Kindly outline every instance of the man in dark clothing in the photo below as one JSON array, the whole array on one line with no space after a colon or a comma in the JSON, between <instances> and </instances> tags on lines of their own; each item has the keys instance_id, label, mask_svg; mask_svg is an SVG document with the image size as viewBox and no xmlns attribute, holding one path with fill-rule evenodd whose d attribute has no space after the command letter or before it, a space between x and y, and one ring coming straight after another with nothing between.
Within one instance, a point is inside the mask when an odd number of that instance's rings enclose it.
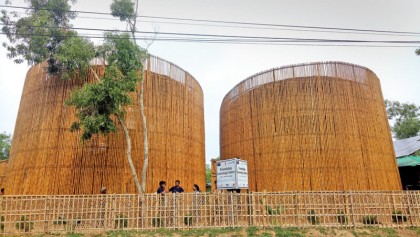
<instances>
[{"instance_id":1,"label":"man in dark clothing","mask_svg":"<svg viewBox=\"0 0 420 237\"><path fill-rule=\"evenodd\" d=\"M165 187L166 189L166 182L164 181L160 181L159 183L159 187L157 191L158 194L164 195L166 192Z\"/></svg>"},{"instance_id":2,"label":"man in dark clothing","mask_svg":"<svg viewBox=\"0 0 420 237\"><path fill-rule=\"evenodd\" d=\"M180 185L180 181L178 180L175 181L175 186L171 187L169 190L170 192L175 193L180 193L184 192L184 190Z\"/></svg>"}]
</instances>

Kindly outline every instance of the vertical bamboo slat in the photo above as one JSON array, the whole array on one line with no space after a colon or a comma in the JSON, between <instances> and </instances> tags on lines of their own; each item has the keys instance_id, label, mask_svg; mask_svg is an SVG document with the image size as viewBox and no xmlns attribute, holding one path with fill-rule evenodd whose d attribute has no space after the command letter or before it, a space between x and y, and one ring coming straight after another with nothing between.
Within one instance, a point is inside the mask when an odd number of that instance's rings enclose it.
<instances>
[{"instance_id":1,"label":"vertical bamboo slat","mask_svg":"<svg viewBox=\"0 0 420 237\"><path fill-rule=\"evenodd\" d=\"M311 191L334 190L401 190L401 185L379 80L375 74L365 67L339 62L324 62L281 67L261 72L246 79L233 88L224 98L220 111L220 151L221 159L225 159L237 157L248 161L249 171L249 185L251 191Z\"/></svg>"}]
</instances>

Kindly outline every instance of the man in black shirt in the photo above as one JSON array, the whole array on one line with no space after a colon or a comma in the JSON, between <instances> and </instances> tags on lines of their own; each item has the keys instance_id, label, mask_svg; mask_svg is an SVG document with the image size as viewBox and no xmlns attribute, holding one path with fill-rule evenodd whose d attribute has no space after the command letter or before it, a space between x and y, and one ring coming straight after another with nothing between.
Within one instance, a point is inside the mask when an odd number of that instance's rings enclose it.
<instances>
[{"instance_id":1,"label":"man in black shirt","mask_svg":"<svg viewBox=\"0 0 420 237\"><path fill-rule=\"evenodd\" d=\"M164 195L166 192L166 182L164 181L160 181L159 183L159 187L157 191L158 194Z\"/></svg>"},{"instance_id":2,"label":"man in black shirt","mask_svg":"<svg viewBox=\"0 0 420 237\"><path fill-rule=\"evenodd\" d=\"M180 185L180 181L178 180L175 181L175 186L171 187L169 190L170 192L175 193L180 193L184 192L184 190Z\"/></svg>"}]
</instances>

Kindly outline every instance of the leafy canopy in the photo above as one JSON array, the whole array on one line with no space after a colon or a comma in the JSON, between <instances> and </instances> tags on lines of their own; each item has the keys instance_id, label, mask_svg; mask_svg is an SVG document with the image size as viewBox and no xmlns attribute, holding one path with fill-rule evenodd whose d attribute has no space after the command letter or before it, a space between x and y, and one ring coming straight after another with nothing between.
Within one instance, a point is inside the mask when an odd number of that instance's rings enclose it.
<instances>
[{"instance_id":1,"label":"leafy canopy","mask_svg":"<svg viewBox=\"0 0 420 237\"><path fill-rule=\"evenodd\" d=\"M79 121L73 123L71 129L74 130L83 129L82 139L86 140L91 138L93 134L105 134L116 131L116 125L111 118L111 115L124 116L125 112L125 106L132 103L129 93L135 91L137 83L141 78L142 62L145 53L135 44L130 39L128 34L108 33L106 36L105 44L101 46L99 52L108 64L103 77L99 82L86 85L80 89L75 91L67 103L76 107Z\"/></svg>"},{"instance_id":2,"label":"leafy canopy","mask_svg":"<svg viewBox=\"0 0 420 237\"><path fill-rule=\"evenodd\" d=\"M395 101L385 100L385 103L388 116L388 119L394 119L395 121L394 125L392 128L393 133L397 139L402 139L412 137L418 135L420 130L420 107L412 103L402 103Z\"/></svg>"},{"instance_id":3,"label":"leafy canopy","mask_svg":"<svg viewBox=\"0 0 420 237\"><path fill-rule=\"evenodd\" d=\"M0 20L3 25L1 30L8 37L9 43L4 42L3 46L8 50L7 57L13 59L15 63L23 63L25 60L28 64L41 63L48 58L48 73L55 74L62 72L66 67L58 62L55 56L58 49L65 40L76 35L75 31L70 30L70 20L75 18L76 14L70 11L71 7L69 2L74 3L76 1L58 0L27 0L30 10L27 11L28 16L24 17L20 17L15 13L2 10Z\"/></svg>"},{"instance_id":4,"label":"leafy canopy","mask_svg":"<svg viewBox=\"0 0 420 237\"><path fill-rule=\"evenodd\" d=\"M111 14L115 17L119 18L121 22L122 21L132 22L136 16L135 15L135 8L134 10L135 4L130 0L114 0L112 4L111 5Z\"/></svg>"},{"instance_id":5,"label":"leafy canopy","mask_svg":"<svg viewBox=\"0 0 420 237\"><path fill-rule=\"evenodd\" d=\"M4 132L2 133L0 133L0 160L5 160L9 158L10 154L11 142L12 142L11 135Z\"/></svg>"}]
</instances>

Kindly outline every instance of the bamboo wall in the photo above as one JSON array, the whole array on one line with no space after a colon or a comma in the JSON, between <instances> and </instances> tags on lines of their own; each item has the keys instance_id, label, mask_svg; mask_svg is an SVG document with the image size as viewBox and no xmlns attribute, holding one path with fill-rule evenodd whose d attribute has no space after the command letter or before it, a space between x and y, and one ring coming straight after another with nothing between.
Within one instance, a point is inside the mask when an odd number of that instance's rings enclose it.
<instances>
[{"instance_id":1,"label":"bamboo wall","mask_svg":"<svg viewBox=\"0 0 420 237\"><path fill-rule=\"evenodd\" d=\"M1 160L0 163L0 183L5 181L5 174L7 170L8 160ZM3 188L3 185L0 185L0 189Z\"/></svg>"},{"instance_id":2,"label":"bamboo wall","mask_svg":"<svg viewBox=\"0 0 420 237\"><path fill-rule=\"evenodd\" d=\"M248 161L250 191L321 190L401 190L401 185L391 135L383 100L379 79L371 70L360 66L338 62L324 62L289 66L268 70L252 76L235 86L225 97L222 103L220 114L220 139L221 159L237 157Z\"/></svg>"},{"instance_id":3,"label":"bamboo wall","mask_svg":"<svg viewBox=\"0 0 420 237\"><path fill-rule=\"evenodd\" d=\"M300 228L329 227L337 228L372 227L394 227L403 228L420 227L420 191L396 191L378 192L374 191L352 192L341 192L297 192L236 194L238 193L200 193L168 194L163 196L155 194L145 194L144 202L140 202L140 196L131 194L114 195L26 196L0 196L0 213L2 217L0 235L9 236L20 236L26 234L65 234L69 232L84 233L113 230L133 230L186 229L260 226L265 227L296 227Z\"/></svg>"},{"instance_id":4,"label":"bamboo wall","mask_svg":"<svg viewBox=\"0 0 420 237\"><path fill-rule=\"evenodd\" d=\"M66 81L46 75L44 65L35 65L28 71L23 91L15 129L7 177L4 185L7 194L94 194L100 192L101 187L106 187L109 193L135 193L135 186L125 156L125 141L122 129L118 126L118 131L107 136L96 137L82 144L80 134L70 132L69 127L76 118L74 108L66 106L64 102L70 95L71 91L87 81L94 81L93 74L84 79L74 79ZM205 187L204 123L203 104L203 92L197 81L187 72L175 65L152 55L145 64L145 109L148 125L149 147L149 165L147 181L147 192L156 192L160 180L166 180L170 187L177 178L186 191L192 191L193 184L197 183L200 187ZM138 174L141 173L143 157L143 133L137 93L132 93L134 103L127 109L126 121L132 140L132 155ZM104 70L104 66L96 66L95 70L102 76Z\"/></svg>"}]
</instances>

